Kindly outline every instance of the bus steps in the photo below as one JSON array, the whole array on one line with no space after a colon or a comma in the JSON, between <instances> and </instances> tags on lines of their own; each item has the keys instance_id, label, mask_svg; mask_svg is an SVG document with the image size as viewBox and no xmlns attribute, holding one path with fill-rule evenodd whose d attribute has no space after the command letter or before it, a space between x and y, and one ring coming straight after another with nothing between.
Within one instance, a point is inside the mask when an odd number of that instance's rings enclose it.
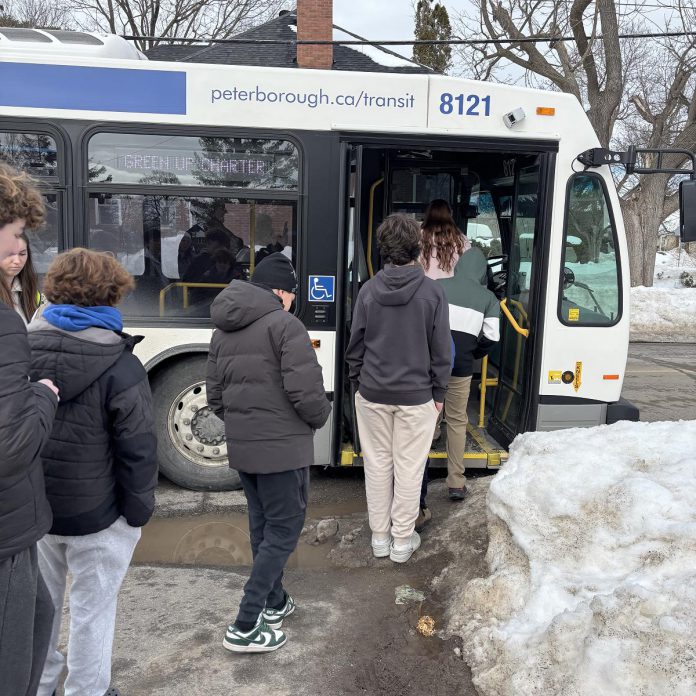
<instances>
[{"instance_id":1,"label":"bus steps","mask_svg":"<svg viewBox=\"0 0 696 696\"><path fill-rule=\"evenodd\" d=\"M464 455L465 467L470 468L486 468L495 469L501 466L508 458L508 452L497 444L483 429L469 423L467 427L467 437L466 450ZM429 454L429 466L436 468L446 468L447 464L446 443L446 427L442 426L442 435L435 443ZM361 454L355 453L351 444L345 443L341 451L340 466L363 466L363 461Z\"/></svg>"}]
</instances>

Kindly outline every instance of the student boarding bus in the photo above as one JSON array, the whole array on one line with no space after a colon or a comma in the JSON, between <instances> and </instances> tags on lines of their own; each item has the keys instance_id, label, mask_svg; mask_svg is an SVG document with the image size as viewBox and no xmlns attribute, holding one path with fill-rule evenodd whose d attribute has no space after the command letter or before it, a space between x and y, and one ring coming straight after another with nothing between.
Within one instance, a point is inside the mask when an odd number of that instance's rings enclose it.
<instances>
[{"instance_id":1,"label":"student boarding bus","mask_svg":"<svg viewBox=\"0 0 696 696\"><path fill-rule=\"evenodd\" d=\"M360 447L343 356L359 286L381 268L374 233L386 215L397 211L421 219L430 200L442 197L451 203L458 226L489 258L491 287L499 296L503 313L500 346L481 367L472 389L467 467L498 467L506 458L506 448L519 432L597 425L638 415L621 397L629 339L629 280L627 247L617 194L607 164L615 155L602 150L580 103L569 95L427 74L408 75L150 62L118 36L0 29L0 157L40 180L49 213L45 229L31 234L32 252L41 273L60 250L76 246L109 251L135 276L138 286L122 305L128 332L145 336L136 351L149 373L156 410L161 471L190 489L229 489L237 484L236 472L229 469L223 424L209 411L205 391L205 368L211 329L208 306L231 278L247 279L262 256L280 250L294 262L301 282L294 310L309 331L333 406L332 418L315 437L315 464L327 466L360 464ZM446 464L444 452L432 451L433 464Z\"/></svg>"}]
</instances>

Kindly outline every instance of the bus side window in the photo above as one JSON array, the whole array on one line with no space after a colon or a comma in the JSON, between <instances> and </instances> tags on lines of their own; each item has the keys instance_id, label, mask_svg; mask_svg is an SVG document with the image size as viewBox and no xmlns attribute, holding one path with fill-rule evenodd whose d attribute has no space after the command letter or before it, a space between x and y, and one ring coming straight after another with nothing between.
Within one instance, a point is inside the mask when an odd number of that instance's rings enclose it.
<instances>
[{"instance_id":1,"label":"bus side window","mask_svg":"<svg viewBox=\"0 0 696 696\"><path fill-rule=\"evenodd\" d=\"M568 187L563 262L561 270L561 285L559 303L559 317L564 324L571 326L611 326L619 321L621 314L621 289L617 240L615 224L604 183L601 177L593 173L579 173L570 178Z\"/></svg>"},{"instance_id":2,"label":"bus side window","mask_svg":"<svg viewBox=\"0 0 696 696\"><path fill-rule=\"evenodd\" d=\"M28 131L0 131L0 161L29 174L37 183L43 197L46 208L45 223L40 229L26 231L30 243L34 267L41 277L45 273L62 246L63 230L63 206L65 183L62 162L63 154L59 149L56 139L47 133Z\"/></svg>"}]
</instances>

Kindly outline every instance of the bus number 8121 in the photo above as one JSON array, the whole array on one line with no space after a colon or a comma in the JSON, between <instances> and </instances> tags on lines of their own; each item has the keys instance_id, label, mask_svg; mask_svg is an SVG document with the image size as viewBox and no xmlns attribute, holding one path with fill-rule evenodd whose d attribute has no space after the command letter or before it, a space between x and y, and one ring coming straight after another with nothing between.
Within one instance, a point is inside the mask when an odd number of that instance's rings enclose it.
<instances>
[{"instance_id":1,"label":"bus number 8121","mask_svg":"<svg viewBox=\"0 0 696 696\"><path fill-rule=\"evenodd\" d=\"M491 100L490 95L482 97L475 94L466 95L464 94L454 95L450 93L441 93L440 112L445 115L449 115L455 113L460 116L489 116ZM480 110L483 106L483 111Z\"/></svg>"}]
</instances>

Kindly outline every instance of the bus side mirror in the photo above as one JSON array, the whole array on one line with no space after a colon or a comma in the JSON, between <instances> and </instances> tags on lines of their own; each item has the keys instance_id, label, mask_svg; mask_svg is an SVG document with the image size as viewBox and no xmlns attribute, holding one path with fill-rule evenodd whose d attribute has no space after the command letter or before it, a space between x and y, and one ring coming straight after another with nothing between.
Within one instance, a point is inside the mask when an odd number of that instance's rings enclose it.
<instances>
[{"instance_id":1,"label":"bus side mirror","mask_svg":"<svg viewBox=\"0 0 696 696\"><path fill-rule=\"evenodd\" d=\"M682 242L696 242L696 180L685 180L680 183L679 191L680 201L680 236Z\"/></svg>"}]
</instances>

